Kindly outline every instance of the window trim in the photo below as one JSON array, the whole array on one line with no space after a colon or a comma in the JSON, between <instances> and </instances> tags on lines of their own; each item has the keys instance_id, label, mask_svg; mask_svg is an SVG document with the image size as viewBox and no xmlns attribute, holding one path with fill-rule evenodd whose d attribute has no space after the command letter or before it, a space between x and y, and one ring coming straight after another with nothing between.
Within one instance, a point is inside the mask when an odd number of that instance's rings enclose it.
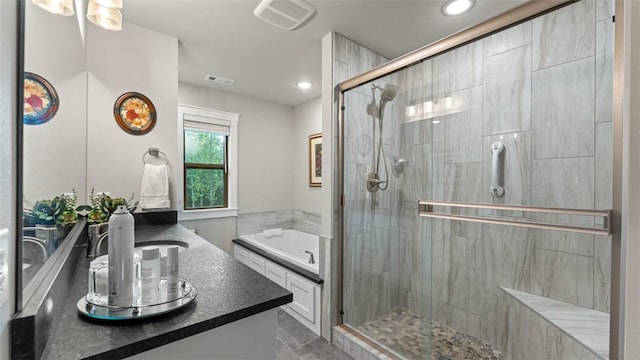
<instances>
[{"instance_id":1,"label":"window trim","mask_svg":"<svg viewBox=\"0 0 640 360\"><path fill-rule=\"evenodd\" d=\"M239 114L204 108L183 104L178 104L178 155L179 153L178 165L183 171L184 175L178 179L178 183L180 198L178 201L178 220L192 220L225 217L232 217L237 216L238 208L237 204L238 154L238 130ZM219 125L229 126L229 132L226 143L226 157L227 173L226 175L227 199L225 199L226 207L186 209L184 208L185 196L184 192L185 186L186 167L184 161L184 128L185 120L189 120L193 121L194 116L199 120L196 121Z\"/></svg>"}]
</instances>

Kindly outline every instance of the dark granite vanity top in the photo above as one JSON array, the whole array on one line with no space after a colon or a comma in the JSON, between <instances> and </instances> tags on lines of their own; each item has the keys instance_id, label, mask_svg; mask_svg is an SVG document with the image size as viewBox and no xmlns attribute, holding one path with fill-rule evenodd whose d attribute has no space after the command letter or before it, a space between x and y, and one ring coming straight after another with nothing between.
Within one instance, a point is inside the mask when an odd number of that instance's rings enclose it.
<instances>
[{"instance_id":1,"label":"dark granite vanity top","mask_svg":"<svg viewBox=\"0 0 640 360\"><path fill-rule=\"evenodd\" d=\"M59 307L42 354L42 359L60 359L123 358L203 332L293 301L292 294L278 286L180 225L169 225L143 226L135 229L136 243L155 240L180 240L189 244L189 248L179 254L181 277L197 288L198 296L192 303L179 310L153 318L124 322L97 322L79 315L75 304L87 291L87 274L89 259L83 257L79 259L66 300L54 306Z\"/></svg>"}]
</instances>

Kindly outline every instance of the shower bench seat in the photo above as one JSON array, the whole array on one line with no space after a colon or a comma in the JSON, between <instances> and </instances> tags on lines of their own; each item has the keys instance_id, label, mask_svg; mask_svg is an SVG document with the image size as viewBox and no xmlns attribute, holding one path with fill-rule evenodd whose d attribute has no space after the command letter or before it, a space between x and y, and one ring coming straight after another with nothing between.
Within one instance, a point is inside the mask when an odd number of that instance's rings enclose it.
<instances>
[{"instance_id":1,"label":"shower bench seat","mask_svg":"<svg viewBox=\"0 0 640 360\"><path fill-rule=\"evenodd\" d=\"M510 354L512 358L577 358L581 359L598 360L609 358L609 325L610 317L607 313L508 288L500 287L502 291L502 300L508 304L509 317L510 332L507 349L517 353Z\"/></svg>"}]
</instances>

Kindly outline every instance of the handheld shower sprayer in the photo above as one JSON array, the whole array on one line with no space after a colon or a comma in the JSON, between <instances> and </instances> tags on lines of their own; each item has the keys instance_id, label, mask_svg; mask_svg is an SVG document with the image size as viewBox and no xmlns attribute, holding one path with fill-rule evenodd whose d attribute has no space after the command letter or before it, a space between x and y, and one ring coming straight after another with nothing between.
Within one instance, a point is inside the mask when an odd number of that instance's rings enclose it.
<instances>
[{"instance_id":1,"label":"handheld shower sprayer","mask_svg":"<svg viewBox=\"0 0 640 360\"><path fill-rule=\"evenodd\" d=\"M381 96L379 108L380 116L380 118L382 118L384 113L384 109L387 103L391 101L395 98L397 94L399 89L398 86L391 84L387 84L382 88L381 92Z\"/></svg>"},{"instance_id":2,"label":"handheld shower sprayer","mask_svg":"<svg viewBox=\"0 0 640 360\"><path fill-rule=\"evenodd\" d=\"M368 108L368 112L372 115L374 124L373 125L373 135L375 139L375 115L378 115L379 123L378 122L379 133L378 148L377 155L374 148L372 169L376 169L367 175L367 190L372 193L378 190L386 190L388 186L388 170L386 158L384 154L384 148L382 140L384 110L387 103L391 101L396 97L399 90L398 86L389 83L382 87L372 84L372 95L373 99ZM377 114L374 114L371 110L375 108L376 104L375 95L376 90L381 90L380 101L377 107ZM380 158L383 158L385 176L383 181L379 176Z\"/></svg>"}]
</instances>

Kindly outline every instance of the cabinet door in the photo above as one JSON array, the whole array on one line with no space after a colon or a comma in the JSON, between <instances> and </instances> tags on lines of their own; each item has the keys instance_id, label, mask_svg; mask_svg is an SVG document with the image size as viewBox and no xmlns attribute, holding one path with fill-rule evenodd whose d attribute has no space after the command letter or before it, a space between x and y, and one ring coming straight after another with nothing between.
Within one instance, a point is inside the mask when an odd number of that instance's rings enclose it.
<instances>
[{"instance_id":1,"label":"cabinet door","mask_svg":"<svg viewBox=\"0 0 640 360\"><path fill-rule=\"evenodd\" d=\"M274 264L269 261L265 262L265 274L264 274L267 278L281 286L281 287L286 288L286 278L287 270L278 265Z\"/></svg>"},{"instance_id":2,"label":"cabinet door","mask_svg":"<svg viewBox=\"0 0 640 360\"><path fill-rule=\"evenodd\" d=\"M293 293L293 302L288 304L291 309L313 323L315 322L315 295L316 287L308 281L292 272L288 272L286 278L286 289Z\"/></svg>"},{"instance_id":3,"label":"cabinet door","mask_svg":"<svg viewBox=\"0 0 640 360\"><path fill-rule=\"evenodd\" d=\"M239 261L247 265L249 264L249 255L248 251L244 248L238 245L234 245L234 257Z\"/></svg>"},{"instance_id":4,"label":"cabinet door","mask_svg":"<svg viewBox=\"0 0 640 360\"><path fill-rule=\"evenodd\" d=\"M264 275L265 272L264 267L265 269L265 259L260 256L253 253L249 253L249 261L247 265L256 271L263 275Z\"/></svg>"}]
</instances>

